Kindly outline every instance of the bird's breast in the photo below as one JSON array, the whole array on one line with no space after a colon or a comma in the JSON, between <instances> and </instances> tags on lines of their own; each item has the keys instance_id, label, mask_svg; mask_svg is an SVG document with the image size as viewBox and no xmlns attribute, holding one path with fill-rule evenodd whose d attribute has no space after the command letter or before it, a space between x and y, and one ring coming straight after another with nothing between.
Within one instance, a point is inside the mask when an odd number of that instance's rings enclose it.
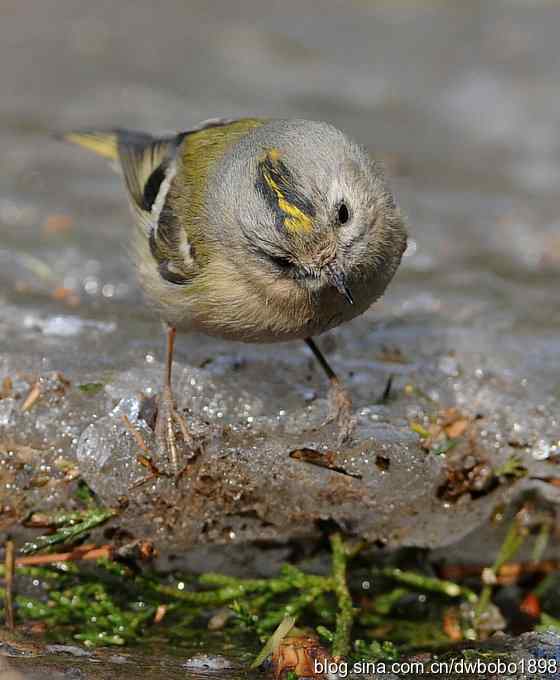
<instances>
[{"instance_id":1,"label":"bird's breast","mask_svg":"<svg viewBox=\"0 0 560 680\"><path fill-rule=\"evenodd\" d=\"M221 262L219 268L210 266L199 281L194 281L191 292L185 296L185 310L184 321L189 327L210 335L244 342L280 342L314 336L349 320L364 312L377 296L372 288L362 283L354 289L354 304L350 304L338 291L327 285L312 291L295 280L284 277L254 279L248 274L226 266Z\"/></svg>"}]
</instances>

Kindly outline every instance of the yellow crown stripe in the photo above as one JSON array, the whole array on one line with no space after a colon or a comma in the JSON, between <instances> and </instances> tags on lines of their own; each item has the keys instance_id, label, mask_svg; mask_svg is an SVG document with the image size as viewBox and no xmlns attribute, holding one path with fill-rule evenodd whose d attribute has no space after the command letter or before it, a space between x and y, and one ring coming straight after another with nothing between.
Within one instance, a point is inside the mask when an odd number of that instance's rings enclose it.
<instances>
[{"instance_id":1,"label":"yellow crown stripe","mask_svg":"<svg viewBox=\"0 0 560 680\"><path fill-rule=\"evenodd\" d=\"M275 181L270 176L268 172L264 172L264 177L265 181L277 197L279 209L288 216L284 220L284 225L287 230L293 232L303 232L307 233L312 230L313 224L312 219L296 206L288 201L285 197Z\"/></svg>"}]
</instances>

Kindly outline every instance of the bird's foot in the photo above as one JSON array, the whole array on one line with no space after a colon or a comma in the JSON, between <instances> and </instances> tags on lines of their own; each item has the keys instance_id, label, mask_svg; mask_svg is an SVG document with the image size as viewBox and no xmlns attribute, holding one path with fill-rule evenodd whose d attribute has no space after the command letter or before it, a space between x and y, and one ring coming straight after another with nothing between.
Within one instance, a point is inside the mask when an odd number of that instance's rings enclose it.
<instances>
[{"instance_id":1,"label":"bird's foot","mask_svg":"<svg viewBox=\"0 0 560 680\"><path fill-rule=\"evenodd\" d=\"M339 428L338 439L338 444L341 445L349 441L356 426L357 422L357 417L353 414L352 400L349 392L339 380L333 379L330 384L328 396L329 408L327 419L325 424L335 422Z\"/></svg>"},{"instance_id":2,"label":"bird's foot","mask_svg":"<svg viewBox=\"0 0 560 680\"><path fill-rule=\"evenodd\" d=\"M183 415L176 407L170 388L165 386L158 400L158 408L155 426L156 449L157 459L163 467L169 469L174 476L180 473L197 452L194 439Z\"/></svg>"}]
</instances>

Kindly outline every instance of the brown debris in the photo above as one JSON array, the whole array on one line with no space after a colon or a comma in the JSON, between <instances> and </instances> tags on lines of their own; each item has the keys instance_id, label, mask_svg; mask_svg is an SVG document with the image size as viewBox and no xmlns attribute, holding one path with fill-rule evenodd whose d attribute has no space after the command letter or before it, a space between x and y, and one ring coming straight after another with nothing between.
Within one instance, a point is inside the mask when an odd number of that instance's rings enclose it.
<instances>
[{"instance_id":1,"label":"brown debris","mask_svg":"<svg viewBox=\"0 0 560 680\"><path fill-rule=\"evenodd\" d=\"M539 598L533 593L528 593L523 599L520 605L520 611L535 619L539 618L541 614L541 606Z\"/></svg>"},{"instance_id":2,"label":"brown debris","mask_svg":"<svg viewBox=\"0 0 560 680\"><path fill-rule=\"evenodd\" d=\"M51 214L46 219L42 225L41 230L44 235L49 236L57 234L61 234L69 232L74 227L74 221L71 215L64 214Z\"/></svg>"},{"instance_id":3,"label":"brown debris","mask_svg":"<svg viewBox=\"0 0 560 680\"><path fill-rule=\"evenodd\" d=\"M381 349L377 356L378 360L385 363L391 363L406 364L410 361L404 356L402 352L398 347L388 346L383 345Z\"/></svg>"},{"instance_id":4,"label":"brown debris","mask_svg":"<svg viewBox=\"0 0 560 680\"><path fill-rule=\"evenodd\" d=\"M116 550L116 555L119 559L145 562L153 559L158 556L158 552L153 543L146 539L137 539L122 546Z\"/></svg>"},{"instance_id":5,"label":"brown debris","mask_svg":"<svg viewBox=\"0 0 560 680\"><path fill-rule=\"evenodd\" d=\"M461 414L457 408L451 407L441 411L434 422L425 428L417 423L411 423L412 429L420 434L422 438L421 447L428 452L437 451L447 444L468 434L472 436L474 428L474 418Z\"/></svg>"},{"instance_id":6,"label":"brown debris","mask_svg":"<svg viewBox=\"0 0 560 680\"><path fill-rule=\"evenodd\" d=\"M157 624L161 622L165 616L167 611L167 605L162 604L158 606L154 615L153 623Z\"/></svg>"},{"instance_id":7,"label":"brown debris","mask_svg":"<svg viewBox=\"0 0 560 680\"><path fill-rule=\"evenodd\" d=\"M152 459L150 450L141 434L134 426L127 416L123 414L122 421L128 431L134 440L141 452L137 457L138 463L149 470L149 474L133 482L131 489L135 489L152 480L158 477L167 475L158 469Z\"/></svg>"},{"instance_id":8,"label":"brown debris","mask_svg":"<svg viewBox=\"0 0 560 680\"><path fill-rule=\"evenodd\" d=\"M468 420L463 418L459 418L448 425L444 427L445 432L448 438L456 438L462 436L466 431L469 424Z\"/></svg>"},{"instance_id":9,"label":"brown debris","mask_svg":"<svg viewBox=\"0 0 560 680\"><path fill-rule=\"evenodd\" d=\"M33 566L72 561L89 560L96 560L101 558L112 559L115 552L114 547L108 544L100 547L96 547L92 544L85 544L67 552L61 553L42 554L19 557L15 562L16 566Z\"/></svg>"},{"instance_id":10,"label":"brown debris","mask_svg":"<svg viewBox=\"0 0 560 680\"><path fill-rule=\"evenodd\" d=\"M375 463L379 470L383 472L388 471L390 467L390 458L379 454L375 458Z\"/></svg>"},{"instance_id":11,"label":"brown debris","mask_svg":"<svg viewBox=\"0 0 560 680\"><path fill-rule=\"evenodd\" d=\"M47 623L43 621L36 621L32 622L28 622L24 623L25 631L32 635L42 636L46 634L48 627Z\"/></svg>"},{"instance_id":12,"label":"brown debris","mask_svg":"<svg viewBox=\"0 0 560 680\"><path fill-rule=\"evenodd\" d=\"M147 561L156 556L157 552L151 542L143 539L139 539L119 548L109 544L98 546L94 544L84 544L69 551L60 553L41 554L19 557L15 561L15 566L35 566L62 562L89 561L104 558L110 560L114 559ZM39 517L37 521L46 520Z\"/></svg>"},{"instance_id":13,"label":"brown debris","mask_svg":"<svg viewBox=\"0 0 560 680\"><path fill-rule=\"evenodd\" d=\"M54 377L57 381L57 385L49 391L60 397L64 397L68 389L71 385L71 383L60 371L54 372Z\"/></svg>"},{"instance_id":14,"label":"brown debris","mask_svg":"<svg viewBox=\"0 0 560 680\"><path fill-rule=\"evenodd\" d=\"M324 488L320 489L318 493L318 498L326 501L334 506L338 506L347 503L352 503L361 502L366 503L365 499L362 500L363 495L360 488L352 480L346 476L332 476Z\"/></svg>"},{"instance_id":15,"label":"brown debris","mask_svg":"<svg viewBox=\"0 0 560 680\"><path fill-rule=\"evenodd\" d=\"M80 476L80 470L76 464L60 456L54 462L55 467L63 473L64 477L63 476L64 481L68 482L72 481Z\"/></svg>"},{"instance_id":16,"label":"brown debris","mask_svg":"<svg viewBox=\"0 0 560 680\"><path fill-rule=\"evenodd\" d=\"M139 454L137 457L137 462L144 467L149 470L149 474L134 481L129 490L133 490L161 476L167 476L167 474L161 472L149 457Z\"/></svg>"},{"instance_id":17,"label":"brown debris","mask_svg":"<svg viewBox=\"0 0 560 680\"><path fill-rule=\"evenodd\" d=\"M3 661L5 656L13 657L17 656L28 657L33 657L44 653L44 646L33 641L25 638L21 634L9 631L5 628L0 628L0 649L2 653L0 655L0 661ZM15 678L8 676L7 678L5 672L7 668L0 663L0 678L3 680L25 680L20 674ZM26 631L27 625L22 625L22 631Z\"/></svg>"},{"instance_id":18,"label":"brown debris","mask_svg":"<svg viewBox=\"0 0 560 680\"><path fill-rule=\"evenodd\" d=\"M58 286L52 291L51 296L53 300L61 301L69 306L74 307L78 306L80 303L80 298L78 294L73 289L61 286Z\"/></svg>"},{"instance_id":19,"label":"brown debris","mask_svg":"<svg viewBox=\"0 0 560 680\"><path fill-rule=\"evenodd\" d=\"M491 490L494 475L491 466L485 461L477 461L471 458L471 460L467 459L461 467L454 467L448 466L445 471L446 473L446 479L440 486L437 493L438 497L445 501L455 502L465 494L469 494L473 498L483 495Z\"/></svg>"},{"instance_id":20,"label":"brown debris","mask_svg":"<svg viewBox=\"0 0 560 680\"><path fill-rule=\"evenodd\" d=\"M519 581L521 577L532 574L539 575L544 575L560 571L560 560L544 560L536 562L509 562L501 566L496 574L495 579L497 585L512 585ZM440 578L453 581L459 581L472 576L476 576L480 577L485 568L483 565L469 564L467 565L442 565L438 571Z\"/></svg>"},{"instance_id":21,"label":"brown debris","mask_svg":"<svg viewBox=\"0 0 560 680\"><path fill-rule=\"evenodd\" d=\"M146 456L150 457L150 450L139 431L134 427L127 415L122 415L122 421L126 428L133 438L138 447ZM151 467L146 462L140 462L145 467Z\"/></svg>"},{"instance_id":22,"label":"brown debris","mask_svg":"<svg viewBox=\"0 0 560 680\"><path fill-rule=\"evenodd\" d=\"M359 474L350 472L340 466L337 460L338 453L331 451L326 451L322 452L309 448L293 449L289 454L289 458L327 469L358 479L363 477Z\"/></svg>"},{"instance_id":23,"label":"brown debris","mask_svg":"<svg viewBox=\"0 0 560 680\"><path fill-rule=\"evenodd\" d=\"M41 392L39 383L37 380L31 387L21 406L21 411L24 412L29 411L33 406L39 399L41 395Z\"/></svg>"},{"instance_id":24,"label":"brown debris","mask_svg":"<svg viewBox=\"0 0 560 680\"><path fill-rule=\"evenodd\" d=\"M539 478L540 480L552 485L556 487L560 487L560 478L554 477L549 477L545 478ZM536 479L538 478L534 478L532 479Z\"/></svg>"},{"instance_id":25,"label":"brown debris","mask_svg":"<svg viewBox=\"0 0 560 680\"><path fill-rule=\"evenodd\" d=\"M11 397L13 389L13 384L12 379L7 375L3 380L0 389L0 400Z\"/></svg>"},{"instance_id":26,"label":"brown debris","mask_svg":"<svg viewBox=\"0 0 560 680\"><path fill-rule=\"evenodd\" d=\"M441 426L445 431L448 437L461 436L465 431L472 420L472 419L461 414L457 408L453 407L441 412L439 419Z\"/></svg>"},{"instance_id":27,"label":"brown debris","mask_svg":"<svg viewBox=\"0 0 560 680\"><path fill-rule=\"evenodd\" d=\"M53 521L51 517L45 513L37 512L33 512L30 516L26 518L22 521L22 525L27 528L53 528Z\"/></svg>"},{"instance_id":28,"label":"brown debris","mask_svg":"<svg viewBox=\"0 0 560 680\"><path fill-rule=\"evenodd\" d=\"M223 607L216 612L210 619L207 626L209 631L215 631L222 630L230 619L234 616L234 612L228 607Z\"/></svg>"},{"instance_id":29,"label":"brown debris","mask_svg":"<svg viewBox=\"0 0 560 680\"><path fill-rule=\"evenodd\" d=\"M444 612L442 624L443 631L452 641L457 642L461 641L463 638L463 634L461 629L459 612L456 607L448 607Z\"/></svg>"},{"instance_id":30,"label":"brown debris","mask_svg":"<svg viewBox=\"0 0 560 680\"><path fill-rule=\"evenodd\" d=\"M56 372L48 377L48 387L47 392L60 398L64 397L71 384L69 380L60 372ZM43 394L44 386L46 381L43 379L38 379L33 382L20 408L22 412L29 411L41 397ZM54 385L50 384L52 380L56 383Z\"/></svg>"},{"instance_id":31,"label":"brown debris","mask_svg":"<svg viewBox=\"0 0 560 680\"><path fill-rule=\"evenodd\" d=\"M10 503L7 503L0 505L0 531L5 531L18 522L22 514L23 510ZM0 481L2 481L1 476Z\"/></svg>"},{"instance_id":32,"label":"brown debris","mask_svg":"<svg viewBox=\"0 0 560 680\"><path fill-rule=\"evenodd\" d=\"M456 407L441 410L433 423L426 427L416 422L411 422L411 428L421 436L421 448L427 452L445 456L446 464L444 468L445 478L438 488L437 497L445 501L455 502L465 494L469 494L473 498L488 494L498 483L484 451L479 445L478 428L479 417L465 416Z\"/></svg>"},{"instance_id":33,"label":"brown debris","mask_svg":"<svg viewBox=\"0 0 560 680\"><path fill-rule=\"evenodd\" d=\"M288 636L283 639L272 654L272 663L275 680L281 680L290 670L299 677L318 679L324 678L324 675L315 673L315 662L324 664L333 662L332 658L316 638L309 636Z\"/></svg>"},{"instance_id":34,"label":"brown debris","mask_svg":"<svg viewBox=\"0 0 560 680\"><path fill-rule=\"evenodd\" d=\"M14 542L8 539L5 544L5 624L9 631L13 631L15 628L15 624L13 600L13 590L15 562Z\"/></svg>"},{"instance_id":35,"label":"brown debris","mask_svg":"<svg viewBox=\"0 0 560 680\"><path fill-rule=\"evenodd\" d=\"M36 461L39 456L43 453L41 449L34 448L23 444L18 444L10 440L0 440L0 453L11 452L16 456L17 460L16 464L21 466L22 465L31 464Z\"/></svg>"}]
</instances>

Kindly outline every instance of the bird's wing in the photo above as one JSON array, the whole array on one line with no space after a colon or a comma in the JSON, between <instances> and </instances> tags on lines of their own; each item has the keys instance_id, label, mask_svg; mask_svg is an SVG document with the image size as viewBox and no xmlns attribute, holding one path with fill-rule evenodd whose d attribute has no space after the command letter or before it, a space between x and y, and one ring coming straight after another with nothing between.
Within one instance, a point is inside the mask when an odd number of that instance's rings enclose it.
<instances>
[{"instance_id":1,"label":"bird's wing","mask_svg":"<svg viewBox=\"0 0 560 680\"><path fill-rule=\"evenodd\" d=\"M254 127L263 124L265 120L212 118L186 131L168 136L156 137L146 133L120 129L103 132L95 131L69 132L64 138L116 163L122 171L132 207L143 235L148 240L150 253L157 263L161 276L170 283L183 284L191 280L195 270L192 240L197 238L195 234L188 234L182 222L191 220L188 212L181 221L175 213L172 203L168 198L177 170L177 156L181 155L181 164L183 175L180 190L186 196L192 196L194 184L198 186L204 183L209 164L219 158L225 147Z\"/></svg>"},{"instance_id":2,"label":"bird's wing","mask_svg":"<svg viewBox=\"0 0 560 680\"><path fill-rule=\"evenodd\" d=\"M212 128L217 128L233 123L237 119L213 118L204 121L184 132L167 136L155 137L147 133L123 129L104 131L76 131L62 135L63 139L81 146L116 163L122 171L133 209L141 226L145 229L147 236L157 223L158 215L154 216L154 206L160 212L165 196L157 197L163 187L166 192L174 170L172 166L178 149L184 139L192 133Z\"/></svg>"}]
</instances>

